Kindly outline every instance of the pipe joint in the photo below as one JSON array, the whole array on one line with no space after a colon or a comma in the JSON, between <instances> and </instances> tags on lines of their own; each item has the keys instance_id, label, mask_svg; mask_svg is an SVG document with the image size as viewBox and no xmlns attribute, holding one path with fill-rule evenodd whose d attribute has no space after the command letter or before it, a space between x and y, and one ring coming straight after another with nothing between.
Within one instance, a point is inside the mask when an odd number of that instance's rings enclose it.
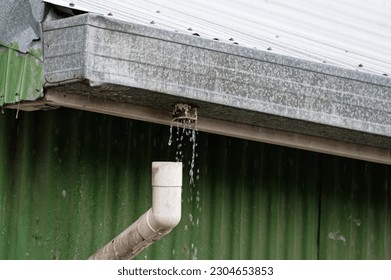
<instances>
[{"instance_id":1,"label":"pipe joint","mask_svg":"<svg viewBox=\"0 0 391 280\"><path fill-rule=\"evenodd\" d=\"M149 215L149 222L155 230L161 230L166 231L176 226L180 222L181 217L182 172L182 162L152 162L152 204L151 215Z\"/></svg>"},{"instance_id":2,"label":"pipe joint","mask_svg":"<svg viewBox=\"0 0 391 280\"><path fill-rule=\"evenodd\" d=\"M161 238L172 230L179 222L181 218L181 206L182 200L181 196L182 190L182 163L178 162L152 162L152 207L146 212L134 223L89 258L92 259L131 259L150 245Z\"/></svg>"}]
</instances>

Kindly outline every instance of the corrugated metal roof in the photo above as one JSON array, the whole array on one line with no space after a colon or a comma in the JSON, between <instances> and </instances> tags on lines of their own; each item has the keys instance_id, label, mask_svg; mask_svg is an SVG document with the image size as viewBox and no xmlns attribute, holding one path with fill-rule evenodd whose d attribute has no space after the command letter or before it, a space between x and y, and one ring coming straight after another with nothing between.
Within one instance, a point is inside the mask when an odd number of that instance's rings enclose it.
<instances>
[{"instance_id":1,"label":"corrugated metal roof","mask_svg":"<svg viewBox=\"0 0 391 280\"><path fill-rule=\"evenodd\" d=\"M183 216L181 222L169 235L150 247L137 258L142 259L312 259L318 258L391 259L391 205L390 166L370 163L204 133L198 133L197 141L196 173L199 177L195 186L189 186L188 167L187 160L191 159L190 142L184 142ZM0 259L85 259L129 225L151 205L151 160L172 160L175 156L177 142L168 147L169 127L69 109L61 109L53 111L30 113L21 112L16 121L14 111L6 110L0 117L0 222Z\"/></svg>"},{"instance_id":2,"label":"corrugated metal roof","mask_svg":"<svg viewBox=\"0 0 391 280\"><path fill-rule=\"evenodd\" d=\"M225 43L234 44L303 59L381 75L386 74L391 76L391 48L391 2L382 0L369 1L345 0L312 1L302 0L286 1L282 0L268 1L218 0L214 1L204 0L183 1L161 0L141 0L129 1L109 0L105 1L89 0L44 0L47 2L62 6L101 14L125 21L148 25L163 29L192 35L197 34L204 38L215 39Z\"/></svg>"}]
</instances>

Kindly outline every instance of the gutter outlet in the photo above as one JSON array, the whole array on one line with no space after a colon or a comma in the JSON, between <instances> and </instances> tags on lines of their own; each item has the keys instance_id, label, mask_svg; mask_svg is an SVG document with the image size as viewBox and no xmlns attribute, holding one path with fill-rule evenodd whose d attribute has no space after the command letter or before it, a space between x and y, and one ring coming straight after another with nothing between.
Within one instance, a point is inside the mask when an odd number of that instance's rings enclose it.
<instances>
[{"instance_id":1,"label":"gutter outlet","mask_svg":"<svg viewBox=\"0 0 391 280\"><path fill-rule=\"evenodd\" d=\"M160 239L168 233L179 223L181 218L182 166L182 162L152 162L152 207L146 212L136 221L106 245L93 254L89 259L92 260L100 260L107 259L118 260L131 259L137 255L149 246Z\"/></svg>"}]
</instances>

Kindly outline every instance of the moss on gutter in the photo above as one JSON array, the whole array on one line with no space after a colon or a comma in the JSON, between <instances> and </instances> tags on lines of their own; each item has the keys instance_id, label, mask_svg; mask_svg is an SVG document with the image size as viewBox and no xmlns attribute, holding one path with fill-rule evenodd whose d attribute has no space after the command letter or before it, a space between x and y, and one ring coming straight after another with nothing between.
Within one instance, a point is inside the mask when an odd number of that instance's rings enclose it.
<instances>
[{"instance_id":1,"label":"moss on gutter","mask_svg":"<svg viewBox=\"0 0 391 280\"><path fill-rule=\"evenodd\" d=\"M42 50L31 49L26 53L19 52L19 47L17 43L12 43L7 45L0 43L0 106L7 104L13 104L28 100L35 100L43 96L43 89L44 73L42 57Z\"/></svg>"}]
</instances>

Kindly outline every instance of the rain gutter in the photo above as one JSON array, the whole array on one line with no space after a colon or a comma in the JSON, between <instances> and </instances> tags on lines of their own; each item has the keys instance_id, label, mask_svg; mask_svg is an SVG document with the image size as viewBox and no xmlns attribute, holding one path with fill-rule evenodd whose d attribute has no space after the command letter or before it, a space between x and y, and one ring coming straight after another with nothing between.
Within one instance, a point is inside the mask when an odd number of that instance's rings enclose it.
<instances>
[{"instance_id":1,"label":"rain gutter","mask_svg":"<svg viewBox=\"0 0 391 280\"><path fill-rule=\"evenodd\" d=\"M278 145L306 150L323 153L391 165L391 150L371 146L345 142L324 138L257 126L212 118L202 116L198 116L197 123L197 130L205 132L260 142L268 143ZM169 111L126 103L122 103L76 94L71 94L49 90L46 95L46 99L36 106L41 106L64 107L93 112L138 120L166 125L171 125L172 121L172 116Z\"/></svg>"},{"instance_id":2,"label":"rain gutter","mask_svg":"<svg viewBox=\"0 0 391 280\"><path fill-rule=\"evenodd\" d=\"M319 152L382 163L391 164L391 78L354 71L253 49L159 29L144 25L121 21L94 14L85 14L58 20L44 22L45 98L41 100L44 106L61 106L168 124L171 117L172 105L179 103L193 104L198 107L198 129L203 131ZM28 110L29 105L19 107ZM38 103L37 108L43 109Z\"/></svg>"}]
</instances>

